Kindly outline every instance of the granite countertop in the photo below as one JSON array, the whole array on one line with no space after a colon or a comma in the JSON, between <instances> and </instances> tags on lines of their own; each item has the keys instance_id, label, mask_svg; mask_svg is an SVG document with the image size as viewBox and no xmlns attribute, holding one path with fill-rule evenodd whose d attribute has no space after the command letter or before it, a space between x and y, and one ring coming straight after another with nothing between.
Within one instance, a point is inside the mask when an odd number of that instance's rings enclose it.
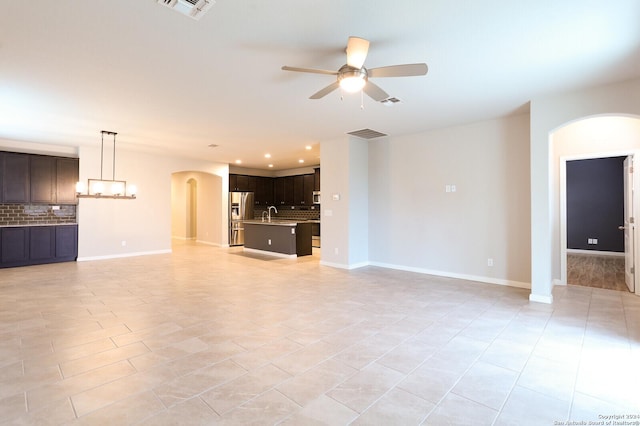
<instances>
[{"instance_id":1,"label":"granite countertop","mask_svg":"<svg viewBox=\"0 0 640 426\"><path fill-rule=\"evenodd\" d=\"M242 221L246 224L268 225L287 226L297 226L297 225L299 221L294 220L280 219L272 219L270 223L265 220L264 222L260 220L248 220Z\"/></svg>"}]
</instances>

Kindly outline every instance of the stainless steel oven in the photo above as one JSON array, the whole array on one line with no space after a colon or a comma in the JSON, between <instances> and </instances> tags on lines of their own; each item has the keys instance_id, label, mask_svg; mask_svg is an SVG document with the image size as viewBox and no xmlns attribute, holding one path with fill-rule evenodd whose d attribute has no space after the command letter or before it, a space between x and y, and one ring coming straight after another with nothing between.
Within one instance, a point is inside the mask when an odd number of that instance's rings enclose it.
<instances>
[{"instance_id":1,"label":"stainless steel oven","mask_svg":"<svg viewBox=\"0 0 640 426\"><path fill-rule=\"evenodd\" d=\"M320 191L313 191L313 203L316 204L320 204L321 200L321 198Z\"/></svg>"}]
</instances>

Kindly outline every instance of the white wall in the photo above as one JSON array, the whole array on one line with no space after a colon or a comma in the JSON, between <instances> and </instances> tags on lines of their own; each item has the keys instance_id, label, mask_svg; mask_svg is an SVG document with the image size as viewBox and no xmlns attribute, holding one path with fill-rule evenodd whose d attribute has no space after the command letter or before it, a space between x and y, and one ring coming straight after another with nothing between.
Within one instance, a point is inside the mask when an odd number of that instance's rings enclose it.
<instances>
[{"instance_id":1,"label":"white wall","mask_svg":"<svg viewBox=\"0 0 640 426\"><path fill-rule=\"evenodd\" d=\"M371 263L394 268L524 287L528 287L530 274L529 169L529 114L416 134L371 141L369 145L369 250ZM456 185L456 192L445 193L446 185ZM494 260L494 267L487 266L489 257Z\"/></svg>"},{"instance_id":2,"label":"white wall","mask_svg":"<svg viewBox=\"0 0 640 426\"><path fill-rule=\"evenodd\" d=\"M172 226L172 237L180 239L187 239L187 183L191 178L197 183L197 204L196 241L213 245L223 245L221 227L222 219L220 206L222 202L222 177L207 173L187 171L172 174L171 184Z\"/></svg>"},{"instance_id":3,"label":"white wall","mask_svg":"<svg viewBox=\"0 0 640 426\"><path fill-rule=\"evenodd\" d=\"M322 198L321 211L322 241L321 264L350 269L368 264L369 255L368 248L368 218L369 214L368 191L368 141L357 138L344 136L344 138L321 143L321 159L322 167L321 180Z\"/></svg>"},{"instance_id":4,"label":"white wall","mask_svg":"<svg viewBox=\"0 0 640 426\"><path fill-rule=\"evenodd\" d=\"M116 177L137 185L138 193L136 200L80 199L78 209L79 237L79 260L83 260L166 252L171 251L171 173L187 170L199 171L220 176L221 193L216 215L221 219L217 226L221 245L227 244L228 165L203 161L176 158L124 150L118 150L117 154ZM79 147L80 169L80 179L84 181L100 175L100 147Z\"/></svg>"},{"instance_id":5,"label":"white wall","mask_svg":"<svg viewBox=\"0 0 640 426\"><path fill-rule=\"evenodd\" d=\"M531 100L531 247L532 287L531 300L549 303L553 301L552 292L554 273L553 261L556 256L554 252L554 242L553 222L553 186L551 169L554 164L550 147L550 136L554 131L570 122L586 117L605 114L631 114L640 115L640 79L595 88Z\"/></svg>"}]
</instances>

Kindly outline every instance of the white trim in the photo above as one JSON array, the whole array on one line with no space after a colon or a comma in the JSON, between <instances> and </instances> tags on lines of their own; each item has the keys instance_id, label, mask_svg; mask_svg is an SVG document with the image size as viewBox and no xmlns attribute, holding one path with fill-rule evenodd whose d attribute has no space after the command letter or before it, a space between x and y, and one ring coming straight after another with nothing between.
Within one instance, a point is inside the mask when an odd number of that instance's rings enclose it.
<instances>
[{"instance_id":1,"label":"white trim","mask_svg":"<svg viewBox=\"0 0 640 426\"><path fill-rule=\"evenodd\" d=\"M385 268L430 275L473 281L479 282L520 288L527 289L531 289L531 284L523 282L502 279L489 277L454 273L442 271L419 268L376 262L368 262L372 266L376 266Z\"/></svg>"},{"instance_id":2,"label":"white trim","mask_svg":"<svg viewBox=\"0 0 640 426\"><path fill-rule=\"evenodd\" d=\"M162 250L143 252L136 252L121 254L110 255L98 256L78 257L77 260L79 262L87 261L104 260L112 259L133 257L149 255L168 254L172 253L172 249L165 249L167 250Z\"/></svg>"},{"instance_id":3,"label":"white trim","mask_svg":"<svg viewBox=\"0 0 640 426\"><path fill-rule=\"evenodd\" d=\"M553 281L553 285L556 286L567 286L567 283L562 281L558 279L554 279Z\"/></svg>"},{"instance_id":4,"label":"white trim","mask_svg":"<svg viewBox=\"0 0 640 426\"><path fill-rule=\"evenodd\" d=\"M530 302L534 302L548 304L552 304L553 302L553 296L551 295L546 296L544 295L539 295L531 293L529 297Z\"/></svg>"},{"instance_id":5,"label":"white trim","mask_svg":"<svg viewBox=\"0 0 640 426\"><path fill-rule=\"evenodd\" d=\"M606 251L586 250L578 249L566 249L567 254L572 254L589 255L593 256L614 257L620 257L625 258L625 253L614 252Z\"/></svg>"},{"instance_id":6,"label":"white trim","mask_svg":"<svg viewBox=\"0 0 640 426\"><path fill-rule=\"evenodd\" d=\"M368 262L363 262L355 264L347 265L349 264L342 264L324 261L320 261L320 265L342 269L351 270L372 265Z\"/></svg>"},{"instance_id":7,"label":"white trim","mask_svg":"<svg viewBox=\"0 0 640 426\"><path fill-rule=\"evenodd\" d=\"M267 255L275 257L292 259L296 259L298 255L294 254L288 254L280 253L269 251L255 249L243 247L244 252L260 254Z\"/></svg>"}]
</instances>

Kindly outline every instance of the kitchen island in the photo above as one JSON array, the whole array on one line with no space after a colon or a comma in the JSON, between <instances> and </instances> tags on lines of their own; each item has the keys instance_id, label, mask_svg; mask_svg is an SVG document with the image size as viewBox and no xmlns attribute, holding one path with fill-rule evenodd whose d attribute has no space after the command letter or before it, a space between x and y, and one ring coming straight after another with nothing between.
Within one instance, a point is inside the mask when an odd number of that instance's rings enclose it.
<instances>
[{"instance_id":1,"label":"kitchen island","mask_svg":"<svg viewBox=\"0 0 640 426\"><path fill-rule=\"evenodd\" d=\"M289 257L293 258L312 254L312 223L303 221L287 220L280 220L264 221L256 220L254 221L244 221L245 236L244 247L245 251L265 253L281 257Z\"/></svg>"}]
</instances>

